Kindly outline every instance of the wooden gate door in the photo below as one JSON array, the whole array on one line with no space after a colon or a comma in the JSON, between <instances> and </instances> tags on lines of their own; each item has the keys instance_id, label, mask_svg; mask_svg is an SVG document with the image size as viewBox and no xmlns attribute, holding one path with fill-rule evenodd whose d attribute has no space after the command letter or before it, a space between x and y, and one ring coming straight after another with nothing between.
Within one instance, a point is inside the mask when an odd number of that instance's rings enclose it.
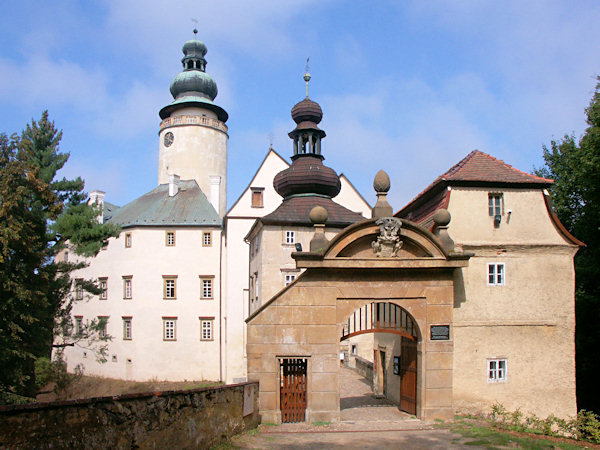
<instances>
[{"instance_id":1,"label":"wooden gate door","mask_svg":"<svg viewBox=\"0 0 600 450\"><path fill-rule=\"evenodd\" d=\"M417 381L417 342L403 337L402 336L401 347L400 370L400 410L416 415Z\"/></svg>"},{"instance_id":2,"label":"wooden gate door","mask_svg":"<svg viewBox=\"0 0 600 450\"><path fill-rule=\"evenodd\" d=\"M282 358L280 361L280 403L282 423L299 422L305 421L305 415L307 403L307 358Z\"/></svg>"}]
</instances>

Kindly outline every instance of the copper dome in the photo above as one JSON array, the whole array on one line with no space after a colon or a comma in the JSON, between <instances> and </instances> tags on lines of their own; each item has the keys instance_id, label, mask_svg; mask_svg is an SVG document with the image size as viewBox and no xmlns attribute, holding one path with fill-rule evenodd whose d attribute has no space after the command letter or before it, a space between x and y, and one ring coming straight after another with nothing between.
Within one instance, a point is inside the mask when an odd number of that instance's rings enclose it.
<instances>
[{"instance_id":1,"label":"copper dome","mask_svg":"<svg viewBox=\"0 0 600 450\"><path fill-rule=\"evenodd\" d=\"M319 104L311 100L308 97L298 103L292 108L291 113L293 119L298 125L302 122L312 122L318 124L322 120L323 114L322 110Z\"/></svg>"}]
</instances>

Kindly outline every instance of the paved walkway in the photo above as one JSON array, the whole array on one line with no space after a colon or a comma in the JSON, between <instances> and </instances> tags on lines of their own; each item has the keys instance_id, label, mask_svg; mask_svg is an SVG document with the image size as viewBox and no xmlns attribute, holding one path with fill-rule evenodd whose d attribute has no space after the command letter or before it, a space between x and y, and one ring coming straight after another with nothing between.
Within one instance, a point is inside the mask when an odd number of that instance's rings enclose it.
<instances>
[{"instance_id":1,"label":"paved walkway","mask_svg":"<svg viewBox=\"0 0 600 450\"><path fill-rule=\"evenodd\" d=\"M321 425L302 423L274 425L261 425L257 431L237 436L232 442L234 448L253 449L355 449L362 448L369 449L396 448L419 449L448 449L465 448L461 443L461 436L447 430L435 429L432 423L419 420L412 416L399 411L396 405L385 399L374 397L369 383L351 369L342 368L340 374L340 393L341 421L337 423ZM467 448L478 448L471 445Z\"/></svg>"}]
</instances>

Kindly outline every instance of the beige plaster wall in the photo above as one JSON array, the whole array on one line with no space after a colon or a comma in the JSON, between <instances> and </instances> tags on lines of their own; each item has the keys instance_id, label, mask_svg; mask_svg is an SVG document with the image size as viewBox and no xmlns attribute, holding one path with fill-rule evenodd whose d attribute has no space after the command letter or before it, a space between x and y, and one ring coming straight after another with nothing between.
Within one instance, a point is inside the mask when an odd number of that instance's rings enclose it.
<instances>
[{"instance_id":1,"label":"beige plaster wall","mask_svg":"<svg viewBox=\"0 0 600 450\"><path fill-rule=\"evenodd\" d=\"M339 341L343 324L356 309L375 300L391 300L405 308L415 319L424 336L418 346L420 374L418 381L418 417L452 417L452 361L453 341L429 342L427 331L431 323L452 323L453 281L450 271L439 271L434 278L427 272L403 272L400 277L397 271L327 271L309 270L292 286L248 322L248 379L260 381L260 410L264 421L280 421L277 356L304 356L309 358L307 421L339 419L338 373L339 369Z\"/></svg>"},{"instance_id":2,"label":"beige plaster wall","mask_svg":"<svg viewBox=\"0 0 600 450\"><path fill-rule=\"evenodd\" d=\"M222 217L226 212L226 197L227 145L228 137L226 132L209 126L185 124L183 125L173 125L162 128L159 134L159 159L158 184L168 183L170 174L175 174L180 176L182 180L194 179L208 199L211 200L211 188L209 176L220 176L218 213ZM186 108L185 114L189 116L210 116L211 112L200 108ZM173 144L166 148L164 144L164 135L168 132L172 132L174 136Z\"/></svg>"},{"instance_id":3,"label":"beige plaster wall","mask_svg":"<svg viewBox=\"0 0 600 450\"><path fill-rule=\"evenodd\" d=\"M393 369L393 362L394 356L400 357L401 351L401 337L398 335L381 333L377 333L372 335L374 336L374 349L385 351L385 388L383 391L387 398L398 404L400 403L400 375L395 375ZM377 378L375 374L373 378Z\"/></svg>"},{"instance_id":4,"label":"beige plaster wall","mask_svg":"<svg viewBox=\"0 0 600 450\"><path fill-rule=\"evenodd\" d=\"M73 278L89 278L108 277L107 300L100 300L98 296L87 296L82 300L73 302L72 316L83 316L84 322L102 316L108 316L107 332L114 338L108 344L108 362L99 364L85 342L65 349L69 370L82 363L86 374L133 380L220 380L219 342L220 336L219 316L220 276L220 229L193 227L168 229L176 232L176 245L172 247L165 246L165 228L138 227L125 229L118 238L110 239L108 247L89 261L89 266L73 273ZM176 300L163 300L163 275L177 275ZM177 341L163 341L163 317L177 317ZM213 275L213 299L201 299L199 275ZM213 341L200 341L200 317L213 317ZM132 340L123 340L123 316L132 316ZM132 299L123 299L123 276L132 276ZM212 231L213 246L202 247L202 231ZM131 249L124 246L124 233L132 234ZM74 254L69 254L69 261L77 260Z\"/></svg>"}]
</instances>

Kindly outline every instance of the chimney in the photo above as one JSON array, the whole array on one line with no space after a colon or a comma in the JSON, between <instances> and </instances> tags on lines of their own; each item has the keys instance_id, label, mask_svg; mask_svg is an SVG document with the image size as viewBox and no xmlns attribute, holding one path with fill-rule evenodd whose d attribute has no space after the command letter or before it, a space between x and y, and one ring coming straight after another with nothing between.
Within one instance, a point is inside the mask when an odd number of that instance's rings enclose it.
<instances>
[{"instance_id":1,"label":"chimney","mask_svg":"<svg viewBox=\"0 0 600 450\"><path fill-rule=\"evenodd\" d=\"M219 215L221 215L220 206L220 192L221 176L209 176L210 192L210 201L213 206Z\"/></svg>"},{"instance_id":2,"label":"chimney","mask_svg":"<svg viewBox=\"0 0 600 450\"><path fill-rule=\"evenodd\" d=\"M174 197L172 196L178 195L177 194L179 190L179 186L180 176L174 174L170 174L172 175L169 175L169 185L168 189L169 197Z\"/></svg>"},{"instance_id":3,"label":"chimney","mask_svg":"<svg viewBox=\"0 0 600 450\"><path fill-rule=\"evenodd\" d=\"M96 205L99 207L99 211L98 222L103 224L103 207L105 195L105 191L95 190L90 192L89 196L88 205Z\"/></svg>"}]
</instances>

